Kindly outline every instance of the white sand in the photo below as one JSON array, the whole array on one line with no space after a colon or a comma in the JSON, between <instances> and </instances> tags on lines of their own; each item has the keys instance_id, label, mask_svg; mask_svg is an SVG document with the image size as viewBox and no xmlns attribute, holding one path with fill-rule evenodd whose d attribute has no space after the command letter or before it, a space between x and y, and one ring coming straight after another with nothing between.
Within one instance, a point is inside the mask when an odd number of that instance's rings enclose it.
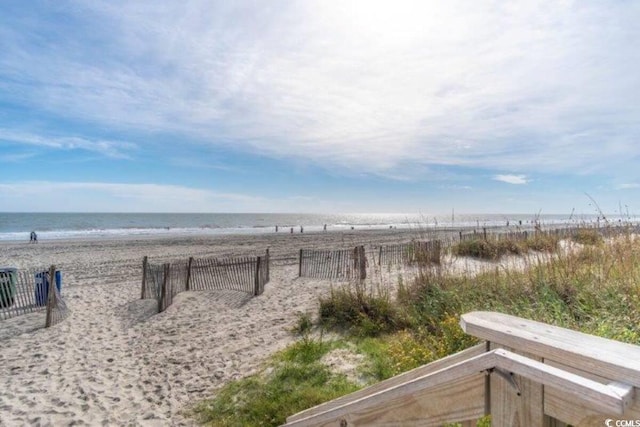
<instances>
[{"instance_id":1,"label":"white sand","mask_svg":"<svg viewBox=\"0 0 640 427\"><path fill-rule=\"evenodd\" d=\"M389 244L410 240L416 232L390 231L253 236L161 238L94 241L42 241L37 245L22 243L0 243L0 264L24 269L56 264L63 273L63 295L72 314L63 322L49 329L39 328L45 314L36 313L0 322L0 426L33 425L139 425L158 426L195 424L183 412L199 400L211 396L216 388L229 381L255 372L271 353L284 347L295 339L289 331L301 312L316 313L318 296L330 289L329 281L298 278L295 257L299 248L346 248L375 242ZM271 280L262 296L253 298L241 293L217 291L181 293L164 313L156 314L156 300L140 300L141 262L144 254L154 261L199 257L262 254L268 246L272 256ZM386 281L396 272L374 272L379 281Z\"/></svg>"}]
</instances>

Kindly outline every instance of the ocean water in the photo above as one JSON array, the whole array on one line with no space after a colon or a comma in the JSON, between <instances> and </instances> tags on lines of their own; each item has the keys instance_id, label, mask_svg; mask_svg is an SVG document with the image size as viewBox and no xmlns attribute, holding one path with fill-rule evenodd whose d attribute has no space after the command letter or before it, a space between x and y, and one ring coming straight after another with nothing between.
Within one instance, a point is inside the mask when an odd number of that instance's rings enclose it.
<instances>
[{"instance_id":1,"label":"ocean water","mask_svg":"<svg viewBox=\"0 0 640 427\"><path fill-rule=\"evenodd\" d=\"M422 214L321 214L189 213L0 213L0 241L28 241L30 231L37 231L39 240L73 239L105 237L165 235L197 235L274 233L276 224L280 233L289 233L292 226L297 233L303 226L305 232L313 232L322 231L326 223L328 232L355 229L421 228L430 227L442 228L455 227L487 227L505 225L508 220L513 226L522 221L523 226L531 223L535 220L547 225L579 221L583 222L596 221L595 217L570 218L566 215L528 215L494 214L430 215Z\"/></svg>"}]
</instances>

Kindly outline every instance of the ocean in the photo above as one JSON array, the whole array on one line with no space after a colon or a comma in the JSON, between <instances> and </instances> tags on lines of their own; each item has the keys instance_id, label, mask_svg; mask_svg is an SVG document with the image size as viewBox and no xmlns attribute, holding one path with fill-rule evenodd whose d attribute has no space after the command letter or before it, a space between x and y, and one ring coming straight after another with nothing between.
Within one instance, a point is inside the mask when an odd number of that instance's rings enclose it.
<instances>
[{"instance_id":1,"label":"ocean","mask_svg":"<svg viewBox=\"0 0 640 427\"><path fill-rule=\"evenodd\" d=\"M409 228L488 227L506 225L508 220L513 226L522 221L523 226L537 219L544 226L569 222L584 222L595 221L596 217L570 217L566 215L547 215L481 214L431 215L421 214L341 214L227 213L0 213L0 241L14 241L29 240L30 231L36 231L40 240L76 239L102 237L173 235L205 235L274 233L277 225L279 233L289 233L292 226L297 233L303 226L305 232L322 231L326 223L327 231L337 231L355 229L368 229Z\"/></svg>"}]
</instances>

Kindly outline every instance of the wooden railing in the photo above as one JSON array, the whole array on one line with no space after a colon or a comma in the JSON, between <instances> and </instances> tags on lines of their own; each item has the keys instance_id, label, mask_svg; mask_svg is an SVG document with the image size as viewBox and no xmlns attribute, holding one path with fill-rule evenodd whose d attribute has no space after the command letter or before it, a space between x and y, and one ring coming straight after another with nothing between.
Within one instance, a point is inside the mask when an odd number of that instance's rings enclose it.
<instances>
[{"instance_id":1,"label":"wooden railing","mask_svg":"<svg viewBox=\"0 0 640 427\"><path fill-rule=\"evenodd\" d=\"M342 427L366 425L437 426L457 422L469 427L485 415L491 415L492 426L539 426L558 427L566 425L597 426L615 425L616 420L635 422L640 419L640 347L499 313L473 312L462 316L461 325L465 332L485 341L479 345L356 392L288 417L286 426L338 426Z\"/></svg>"}]
</instances>

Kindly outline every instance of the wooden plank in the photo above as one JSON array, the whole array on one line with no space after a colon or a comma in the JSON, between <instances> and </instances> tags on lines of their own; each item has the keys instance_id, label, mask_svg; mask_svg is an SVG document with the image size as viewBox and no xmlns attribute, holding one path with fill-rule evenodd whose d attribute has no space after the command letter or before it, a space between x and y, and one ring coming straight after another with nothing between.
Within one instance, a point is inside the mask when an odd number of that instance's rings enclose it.
<instances>
[{"instance_id":1,"label":"wooden plank","mask_svg":"<svg viewBox=\"0 0 640 427\"><path fill-rule=\"evenodd\" d=\"M302 273L303 257L303 249L300 249L299 252L299 262L298 277L302 277Z\"/></svg>"},{"instance_id":2,"label":"wooden plank","mask_svg":"<svg viewBox=\"0 0 640 427\"><path fill-rule=\"evenodd\" d=\"M480 376L480 372L492 367L495 360L493 353L485 353L413 380L400 384L346 404L312 416L288 422L286 426L312 426L327 425L338 420L351 420L355 417L367 417L367 413L372 412L379 414L381 409L388 405L396 405L404 399L411 399L412 395L462 380ZM478 382L482 394L484 389L484 381ZM484 400L482 396L480 405L484 411Z\"/></svg>"},{"instance_id":3,"label":"wooden plank","mask_svg":"<svg viewBox=\"0 0 640 427\"><path fill-rule=\"evenodd\" d=\"M602 414L589 407L583 402L559 390L552 387L546 387L544 399L545 409L545 413L554 418L573 425L594 425L603 426L605 419L612 419L617 416L613 414ZM569 365L565 365L555 361L545 360L545 363L567 371L604 384L611 384L610 380L591 372L586 372ZM640 394L636 391L635 398L625 412L623 418L630 419L640 419Z\"/></svg>"},{"instance_id":4,"label":"wooden plank","mask_svg":"<svg viewBox=\"0 0 640 427\"><path fill-rule=\"evenodd\" d=\"M260 268L261 258L257 256L256 264L255 279L255 283L254 296L258 296L260 293Z\"/></svg>"},{"instance_id":5,"label":"wooden plank","mask_svg":"<svg viewBox=\"0 0 640 427\"><path fill-rule=\"evenodd\" d=\"M146 284L147 268L148 258L149 257L145 256L143 257L142 270L143 268L142 275L141 298L141 299L145 299L146 295Z\"/></svg>"},{"instance_id":6,"label":"wooden plank","mask_svg":"<svg viewBox=\"0 0 640 427\"><path fill-rule=\"evenodd\" d=\"M601 375L614 381L621 381L640 388L640 347L579 332L499 313L487 312L473 312L462 315L461 326L466 333L488 341L536 355L587 371L597 372Z\"/></svg>"},{"instance_id":7,"label":"wooden plank","mask_svg":"<svg viewBox=\"0 0 640 427\"><path fill-rule=\"evenodd\" d=\"M303 411L287 418L287 422L290 423L320 415L330 413L341 408L347 408L354 404L359 404L371 398L382 401L381 396L390 391L397 391L408 384L412 384L431 375L440 373L453 366L457 366L466 363L470 360L474 360L487 354L484 343L471 348L394 377L348 395ZM483 369L472 370L473 374L482 371Z\"/></svg>"},{"instance_id":8,"label":"wooden plank","mask_svg":"<svg viewBox=\"0 0 640 427\"><path fill-rule=\"evenodd\" d=\"M449 423L479 419L484 413L484 375L477 372L466 378L460 379L441 386L419 391L412 394L387 400L383 403L361 411L353 412L328 422L308 424L316 426L343 425L336 422L346 421L348 426L408 426L433 427L445 425Z\"/></svg>"},{"instance_id":9,"label":"wooden plank","mask_svg":"<svg viewBox=\"0 0 640 427\"><path fill-rule=\"evenodd\" d=\"M541 383L514 373L496 369L490 376L490 392L489 390L491 421L493 427L528 426L537 426L542 427L545 419L543 402L544 388ZM491 343L491 348L495 349L497 344Z\"/></svg>"},{"instance_id":10,"label":"wooden plank","mask_svg":"<svg viewBox=\"0 0 640 427\"><path fill-rule=\"evenodd\" d=\"M49 269L48 278L49 282L46 308L46 317L45 328L52 326L54 305L55 305L55 296L56 280L55 275L56 269L55 265L51 265Z\"/></svg>"},{"instance_id":11,"label":"wooden plank","mask_svg":"<svg viewBox=\"0 0 640 427\"><path fill-rule=\"evenodd\" d=\"M544 385L553 387L567 394L575 397L585 402L591 407L602 412L610 412L621 416L633 401L633 387L624 388L619 386L606 385L583 377L502 349L497 349L493 351L496 357L496 366Z\"/></svg>"},{"instance_id":12,"label":"wooden plank","mask_svg":"<svg viewBox=\"0 0 640 427\"><path fill-rule=\"evenodd\" d=\"M586 426L591 425L604 426L604 420L609 419L640 419L640 400L637 395L627 408L623 414L616 414L612 412L606 412L599 411L586 403L562 391L552 387L545 387L544 396L544 410L545 414L553 418L572 425Z\"/></svg>"},{"instance_id":13,"label":"wooden plank","mask_svg":"<svg viewBox=\"0 0 640 427\"><path fill-rule=\"evenodd\" d=\"M185 290L189 292L191 285L190 281L191 279L191 275L192 265L194 260L193 257L189 257L188 261L187 268L185 283Z\"/></svg>"}]
</instances>

